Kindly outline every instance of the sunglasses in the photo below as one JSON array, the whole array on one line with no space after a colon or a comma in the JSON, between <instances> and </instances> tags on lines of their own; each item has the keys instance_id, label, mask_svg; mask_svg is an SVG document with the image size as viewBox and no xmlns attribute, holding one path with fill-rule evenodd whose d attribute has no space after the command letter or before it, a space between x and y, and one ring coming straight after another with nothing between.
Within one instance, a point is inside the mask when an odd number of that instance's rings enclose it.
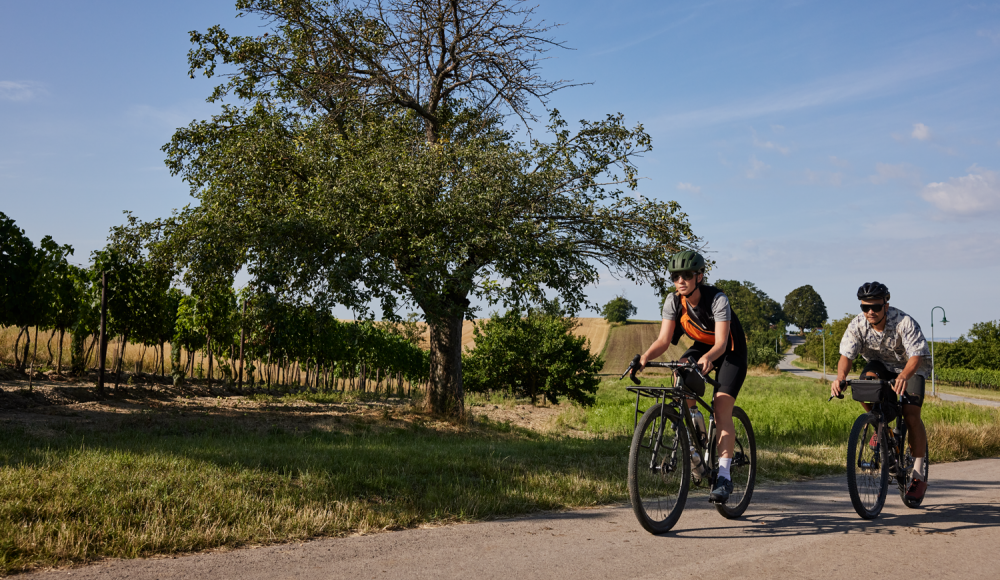
<instances>
[{"instance_id":1,"label":"sunglasses","mask_svg":"<svg viewBox=\"0 0 1000 580\"><path fill-rule=\"evenodd\" d=\"M866 313L870 311L877 313L881 311L885 305L884 303L880 304L861 304L861 308L862 312Z\"/></svg>"},{"instance_id":2,"label":"sunglasses","mask_svg":"<svg viewBox=\"0 0 1000 580\"><path fill-rule=\"evenodd\" d=\"M686 281L690 281L695 277L695 273L690 271L686 271L682 272L677 272L671 273L670 278L672 282L676 282L682 278Z\"/></svg>"}]
</instances>

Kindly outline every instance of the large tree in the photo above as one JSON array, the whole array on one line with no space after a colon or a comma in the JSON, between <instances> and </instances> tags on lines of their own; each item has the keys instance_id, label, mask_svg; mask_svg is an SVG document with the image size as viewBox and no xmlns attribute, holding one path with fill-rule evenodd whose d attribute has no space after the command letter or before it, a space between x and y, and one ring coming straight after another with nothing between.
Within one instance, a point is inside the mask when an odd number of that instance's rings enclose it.
<instances>
[{"instance_id":1,"label":"large tree","mask_svg":"<svg viewBox=\"0 0 1000 580\"><path fill-rule=\"evenodd\" d=\"M623 194L639 183L634 158L651 148L643 127L628 128L619 114L570 130L555 110L549 110L548 137L519 141L509 119L535 127L531 107L568 83L544 81L539 74L540 58L555 43L547 37L550 27L535 22L533 9L515 0L374 0L367 2L304 0L239 0L239 11L264 20L268 32L256 37L234 37L218 26L192 35L191 72L213 76L221 65L228 77L209 100L240 100L209 120L180 129L166 148L170 170L186 179L199 203L158 224L166 235L155 249L184 267L190 284L227 280L245 266L258 289L335 300L369 316L368 303L379 300L384 317L393 318L404 302L418 305L430 329L431 359L429 405L433 411L460 416L464 411L461 365L461 321L474 315L472 297L515 308L540 302L555 291L571 311L588 305L583 288L597 280L600 271L665 287L660 268L668 254L696 240L679 205Z\"/></svg>"},{"instance_id":2,"label":"large tree","mask_svg":"<svg viewBox=\"0 0 1000 580\"><path fill-rule=\"evenodd\" d=\"M827 310L823 301L819 294L815 291L811 285L804 285L790 292L785 298L782 309L787 320L798 327L802 330L821 327L828 318Z\"/></svg>"}]
</instances>

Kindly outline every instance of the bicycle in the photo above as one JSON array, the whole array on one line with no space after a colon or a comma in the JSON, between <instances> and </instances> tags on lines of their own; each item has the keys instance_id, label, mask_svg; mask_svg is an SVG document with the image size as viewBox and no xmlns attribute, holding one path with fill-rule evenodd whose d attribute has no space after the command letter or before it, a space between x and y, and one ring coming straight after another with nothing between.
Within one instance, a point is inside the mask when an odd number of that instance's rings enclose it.
<instances>
[{"instance_id":1,"label":"bicycle","mask_svg":"<svg viewBox=\"0 0 1000 580\"><path fill-rule=\"evenodd\" d=\"M861 518L868 520L878 517L884 505L890 477L895 479L903 502L907 507L917 508L923 500L911 500L906 497L906 492L911 482L914 458L906 436L906 425L903 418L901 400L892 390L892 382L879 379L857 379L844 381L845 385L850 386L853 400L871 404L871 411L861 414L855 421L849 436L847 455L847 480L849 493L855 510ZM922 478L926 483L929 473L929 462L928 448L925 444ZM888 426L895 420L897 425L889 431ZM837 398L844 399L843 392Z\"/></svg>"},{"instance_id":2,"label":"bicycle","mask_svg":"<svg viewBox=\"0 0 1000 580\"><path fill-rule=\"evenodd\" d=\"M692 480L692 462L696 471L695 486L707 482L709 489L714 487L718 473L717 439L713 405L706 403L701 396L685 384L684 372L678 372L670 387L643 387L635 374L641 357L637 354L621 377L628 375L637 386L626 388L636 394L634 435L629 449L628 488L633 511L642 527L653 534L664 534L675 525L683 510ZM734 490L725 504L715 504L719 513L729 519L739 518L747 509L753 494L757 464L754 432L747 414L739 407L733 408L736 441L731 473ZM647 362L646 367L670 368L679 371L693 371L699 378L716 387L719 383L702 374L695 363L669 362ZM692 400L708 411L709 422L704 433L695 426L687 403ZM639 405L642 398L656 399L649 408L640 412Z\"/></svg>"}]
</instances>

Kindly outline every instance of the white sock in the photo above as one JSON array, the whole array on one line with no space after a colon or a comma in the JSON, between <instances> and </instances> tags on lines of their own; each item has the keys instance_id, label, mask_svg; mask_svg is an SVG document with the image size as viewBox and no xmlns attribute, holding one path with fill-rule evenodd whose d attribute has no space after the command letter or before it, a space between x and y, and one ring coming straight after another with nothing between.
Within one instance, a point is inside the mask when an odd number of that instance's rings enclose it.
<instances>
[{"instance_id":1,"label":"white sock","mask_svg":"<svg viewBox=\"0 0 1000 580\"><path fill-rule=\"evenodd\" d=\"M732 458L719 458L719 468L718 477L727 479L731 480L731 476L730 469L731 471Z\"/></svg>"},{"instance_id":2,"label":"white sock","mask_svg":"<svg viewBox=\"0 0 1000 580\"><path fill-rule=\"evenodd\" d=\"M925 458L923 457L917 457L914 461L913 473L912 474L915 479L922 479L922 476Z\"/></svg>"}]
</instances>

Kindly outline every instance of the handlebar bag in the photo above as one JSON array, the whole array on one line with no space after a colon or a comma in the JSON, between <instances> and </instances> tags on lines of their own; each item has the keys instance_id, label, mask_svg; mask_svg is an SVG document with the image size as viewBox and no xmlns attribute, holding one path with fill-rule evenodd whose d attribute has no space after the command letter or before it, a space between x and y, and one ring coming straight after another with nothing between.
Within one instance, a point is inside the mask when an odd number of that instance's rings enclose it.
<instances>
[{"instance_id":1,"label":"handlebar bag","mask_svg":"<svg viewBox=\"0 0 1000 580\"><path fill-rule=\"evenodd\" d=\"M853 399L860 402L871 403L876 403L887 399L883 390L892 391L887 386L884 390L881 381L867 381L863 383L852 382L851 387Z\"/></svg>"}]
</instances>

